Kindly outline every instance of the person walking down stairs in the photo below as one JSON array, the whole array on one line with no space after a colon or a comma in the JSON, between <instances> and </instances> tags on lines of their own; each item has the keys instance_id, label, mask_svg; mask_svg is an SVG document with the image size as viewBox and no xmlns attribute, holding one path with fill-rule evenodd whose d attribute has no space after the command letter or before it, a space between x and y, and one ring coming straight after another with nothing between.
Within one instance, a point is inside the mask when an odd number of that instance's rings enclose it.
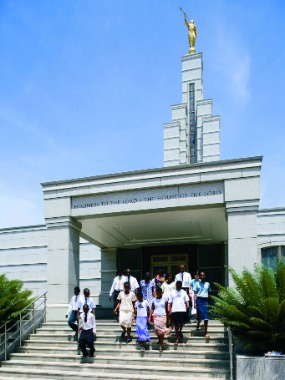
<instances>
[{"instance_id":1,"label":"person walking down stairs","mask_svg":"<svg viewBox=\"0 0 285 380\"><path fill-rule=\"evenodd\" d=\"M74 339L74 340L78 341L78 313L79 305L78 307L80 296L79 297L80 291L80 289L77 285L74 289L74 295L71 299L69 305L66 315L66 318L68 318L68 323L71 329L75 332Z\"/></svg>"},{"instance_id":2,"label":"person walking down stairs","mask_svg":"<svg viewBox=\"0 0 285 380\"><path fill-rule=\"evenodd\" d=\"M117 309L116 308L118 304L119 303L117 298L120 292L124 290L124 284L127 280L125 276L123 274L121 269L119 269L118 268L116 277L113 280L112 285L110 289L109 296L109 300L110 302L113 298L113 309ZM116 321L118 321L119 313L119 311L116 315Z\"/></svg>"},{"instance_id":3,"label":"person walking down stairs","mask_svg":"<svg viewBox=\"0 0 285 380\"><path fill-rule=\"evenodd\" d=\"M151 323L151 317L153 317L154 329L155 333L157 336L159 340L159 352L163 352L163 341L165 336L169 334L172 329L171 327L167 328L166 326L167 324L168 302L167 298L163 297L162 294L162 289L158 287L157 286L156 293L156 298L154 298L152 305L152 307L149 318L149 323Z\"/></svg>"},{"instance_id":4,"label":"person walking down stairs","mask_svg":"<svg viewBox=\"0 0 285 380\"><path fill-rule=\"evenodd\" d=\"M115 315L119 312L119 323L123 331L120 337L124 337L127 332L127 343L131 343L131 335L130 337L131 330L131 326L134 318L135 306L135 302L137 299L134 293L130 289L130 285L127 281L124 284L124 291L120 292L117 298L119 303L114 310Z\"/></svg>"},{"instance_id":5,"label":"person walking down stairs","mask_svg":"<svg viewBox=\"0 0 285 380\"><path fill-rule=\"evenodd\" d=\"M186 318L185 317L189 308L189 298L186 292L182 288L182 281L176 281L176 290L172 290L169 300L169 312L172 316L172 321L175 325L175 329L176 339L174 344L178 346L179 339L183 337L182 331L182 327L184 326Z\"/></svg>"},{"instance_id":6,"label":"person walking down stairs","mask_svg":"<svg viewBox=\"0 0 285 380\"><path fill-rule=\"evenodd\" d=\"M90 312L88 304L84 304L83 308L83 312L81 314L81 326L80 330L81 332L79 340L79 347L82 352L82 358L80 359L85 359L88 355L88 353L86 347L90 348L89 357L93 357L94 355L95 350L94 345L94 336L96 336L96 328L95 315Z\"/></svg>"},{"instance_id":7,"label":"person walking down stairs","mask_svg":"<svg viewBox=\"0 0 285 380\"><path fill-rule=\"evenodd\" d=\"M193 289L194 293L194 297L195 307L197 310L197 325L196 330L200 330L200 326L201 320L204 320L204 335L206 339L210 338L207 332L208 330L208 322L209 318L208 313L208 300L209 292L211 292L211 288L210 284L206 280L206 276L204 272L200 272L200 281L196 283Z\"/></svg>"},{"instance_id":8,"label":"person walking down stairs","mask_svg":"<svg viewBox=\"0 0 285 380\"><path fill-rule=\"evenodd\" d=\"M147 301L148 300L143 300L143 296L141 292L137 292L137 300L135 304L136 324L136 332L141 345L141 351L145 351L145 342L150 340L150 335L148 329L148 319L149 307Z\"/></svg>"}]
</instances>

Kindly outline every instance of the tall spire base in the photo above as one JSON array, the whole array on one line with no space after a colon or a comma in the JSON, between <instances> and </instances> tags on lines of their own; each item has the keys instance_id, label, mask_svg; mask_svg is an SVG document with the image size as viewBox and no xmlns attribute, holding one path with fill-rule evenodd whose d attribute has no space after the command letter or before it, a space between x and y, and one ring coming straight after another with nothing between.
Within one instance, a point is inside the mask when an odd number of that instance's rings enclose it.
<instances>
[{"instance_id":1,"label":"tall spire base","mask_svg":"<svg viewBox=\"0 0 285 380\"><path fill-rule=\"evenodd\" d=\"M191 47L189 50L189 54L195 54L196 52L196 51L195 47Z\"/></svg>"}]
</instances>

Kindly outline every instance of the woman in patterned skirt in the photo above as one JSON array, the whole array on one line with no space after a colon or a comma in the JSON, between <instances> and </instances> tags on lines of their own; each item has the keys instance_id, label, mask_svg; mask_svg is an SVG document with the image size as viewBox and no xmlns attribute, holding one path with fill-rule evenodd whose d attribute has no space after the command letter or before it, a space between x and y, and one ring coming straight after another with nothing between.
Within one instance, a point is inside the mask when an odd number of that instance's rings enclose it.
<instances>
[{"instance_id":1,"label":"woman in patterned skirt","mask_svg":"<svg viewBox=\"0 0 285 380\"><path fill-rule=\"evenodd\" d=\"M162 296L162 289L158 287L156 290L156 298L153 300L152 307L149 318L149 322L151 321L151 317L153 316L154 330L159 340L159 351L162 352L163 350L163 342L165 335L169 334L171 330L171 327L167 328L166 324L167 322L167 318L168 300Z\"/></svg>"},{"instance_id":2,"label":"woman in patterned skirt","mask_svg":"<svg viewBox=\"0 0 285 380\"><path fill-rule=\"evenodd\" d=\"M150 340L150 335L148 329L148 317L149 309L148 304L146 300L143 300L143 296L141 292L137 292L137 297L138 301L135 304L136 326L136 330L138 337L139 342L140 340L141 346L141 351L145 351L145 342Z\"/></svg>"}]
</instances>

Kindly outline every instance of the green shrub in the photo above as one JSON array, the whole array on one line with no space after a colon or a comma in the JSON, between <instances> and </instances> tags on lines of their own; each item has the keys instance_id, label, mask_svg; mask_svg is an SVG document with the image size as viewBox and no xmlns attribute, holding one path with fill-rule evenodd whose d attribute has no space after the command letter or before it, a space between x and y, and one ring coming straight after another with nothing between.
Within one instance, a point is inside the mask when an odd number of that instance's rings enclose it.
<instances>
[{"instance_id":1,"label":"green shrub","mask_svg":"<svg viewBox=\"0 0 285 380\"><path fill-rule=\"evenodd\" d=\"M23 286L23 282L20 280L8 280L6 276L3 273L0 277L0 326L11 319L19 315L21 311L33 301L31 297L32 291L26 289L22 290Z\"/></svg>"},{"instance_id":2,"label":"green shrub","mask_svg":"<svg viewBox=\"0 0 285 380\"><path fill-rule=\"evenodd\" d=\"M216 283L219 291L217 296L211 296L215 303L210 307L213 315L227 326L231 327L232 333L243 346L246 352L256 354L262 354L268 351L284 351L285 347L285 266L284 262L280 261L275 272L273 270L262 265L256 266L253 274L245 269L241 274L237 274L232 268L230 272L236 287L228 289Z\"/></svg>"}]
</instances>

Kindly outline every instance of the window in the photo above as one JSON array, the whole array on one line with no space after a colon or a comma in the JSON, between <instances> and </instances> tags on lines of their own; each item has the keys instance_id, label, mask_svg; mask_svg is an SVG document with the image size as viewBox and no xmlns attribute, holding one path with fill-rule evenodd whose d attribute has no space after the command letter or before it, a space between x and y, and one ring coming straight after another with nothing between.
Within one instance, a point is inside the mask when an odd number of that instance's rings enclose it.
<instances>
[{"instance_id":1,"label":"window","mask_svg":"<svg viewBox=\"0 0 285 380\"><path fill-rule=\"evenodd\" d=\"M285 246L277 246L273 247L263 248L261 250L261 258L262 264L263 264L268 267L270 267L274 270L276 270L278 261L281 259L285 259Z\"/></svg>"}]
</instances>

